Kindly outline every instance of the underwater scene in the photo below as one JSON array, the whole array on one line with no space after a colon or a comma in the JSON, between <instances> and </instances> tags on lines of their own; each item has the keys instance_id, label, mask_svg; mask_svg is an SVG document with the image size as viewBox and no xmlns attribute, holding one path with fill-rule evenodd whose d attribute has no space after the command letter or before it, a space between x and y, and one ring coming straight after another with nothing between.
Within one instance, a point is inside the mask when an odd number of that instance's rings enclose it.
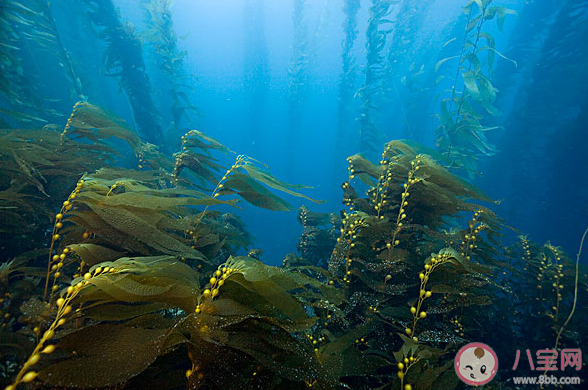
<instances>
[{"instance_id":1,"label":"underwater scene","mask_svg":"<svg viewBox=\"0 0 588 390\"><path fill-rule=\"evenodd\" d=\"M363 390L587 388L588 303L588 0L0 0L0 389L277 389Z\"/></svg>"}]
</instances>

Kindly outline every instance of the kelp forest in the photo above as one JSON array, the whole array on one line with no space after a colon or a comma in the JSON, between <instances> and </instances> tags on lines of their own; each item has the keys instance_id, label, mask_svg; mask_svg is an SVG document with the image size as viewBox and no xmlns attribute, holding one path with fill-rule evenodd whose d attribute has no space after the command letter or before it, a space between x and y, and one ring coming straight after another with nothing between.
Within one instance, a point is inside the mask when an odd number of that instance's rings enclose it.
<instances>
[{"instance_id":1,"label":"kelp forest","mask_svg":"<svg viewBox=\"0 0 588 390\"><path fill-rule=\"evenodd\" d=\"M323 8L310 1L243 0L242 31L234 32L244 45L240 86L248 93L237 129L210 125L234 114L211 114L203 88L208 73L195 71L200 58L177 27L190 2L163 0L120 1L112 0L4 0L0 6L0 387L6 389L371 389L471 389L456 373L456 353L470 342L490 344L501 363L487 389L523 389L513 378L556 374L588 379L584 362L558 373L537 364L540 350L561 353L588 345L588 298L586 184L581 175L558 178L552 161L583 169L579 130L587 125L588 3L580 1L459 1L438 30L427 30L444 7L440 0L326 0ZM313 119L309 113L323 87L317 80L325 36L337 62L330 109L333 127L325 157L298 149L307 139ZM253 214L272 235L284 230L296 233L292 248L277 259L260 244L249 218ZM545 229L563 229L574 241L538 240L515 222L534 213L555 214ZM270 63L276 38L267 28L280 6L292 33L282 43L284 72L279 81ZM530 198L499 199L485 181L500 176L513 193L527 187L548 205L535 209ZM285 124L262 130L269 120L278 83ZM292 226L263 222L266 213L292 215ZM569 208L582 223L561 223ZM287 148L263 142L277 133ZM563 137L577 145L569 154ZM556 82L566 92L554 98ZM276 149L283 161L263 149Z\"/></svg>"}]
</instances>

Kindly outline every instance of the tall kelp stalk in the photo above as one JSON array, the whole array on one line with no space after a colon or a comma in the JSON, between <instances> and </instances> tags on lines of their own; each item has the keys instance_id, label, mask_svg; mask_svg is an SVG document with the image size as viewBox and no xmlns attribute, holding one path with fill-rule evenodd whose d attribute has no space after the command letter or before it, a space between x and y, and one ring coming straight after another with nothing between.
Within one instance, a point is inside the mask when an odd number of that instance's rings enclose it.
<instances>
[{"instance_id":1,"label":"tall kelp stalk","mask_svg":"<svg viewBox=\"0 0 588 390\"><path fill-rule=\"evenodd\" d=\"M342 153L342 149L349 145L344 145L344 140L348 139L349 131L355 121L351 112L354 92L356 88L357 69L354 56L352 50L358 35L357 20L357 16L361 5L359 0L346 0L342 8L345 15L345 19L342 25L344 32L344 38L341 45L342 49L341 55L342 71L339 82L338 89L337 124L337 143L335 152L337 157Z\"/></svg>"},{"instance_id":2,"label":"tall kelp stalk","mask_svg":"<svg viewBox=\"0 0 588 390\"><path fill-rule=\"evenodd\" d=\"M121 85L127 96L133 112L133 117L139 131L148 142L161 146L163 141L162 130L158 120L157 111L152 99L149 77L145 71L142 46L131 23L122 21L119 11L115 7L112 0L84 0L89 9L88 17L91 22L100 29L97 33L99 37L105 41L107 45L104 55L106 68L109 76L118 77Z\"/></svg>"},{"instance_id":3,"label":"tall kelp stalk","mask_svg":"<svg viewBox=\"0 0 588 390\"><path fill-rule=\"evenodd\" d=\"M187 52L179 50L177 43L177 38L174 27L171 9L172 0L152 0L144 4L147 28L147 41L153 46L155 61L163 76L164 90L161 100L169 107L163 119L169 119L169 127L173 130L173 134L168 134L173 138L179 137L184 124L192 123L193 119L192 115L200 115L200 111L192 102L190 96L193 91L193 83L196 79L194 75L187 73L184 67L184 60Z\"/></svg>"},{"instance_id":4,"label":"tall kelp stalk","mask_svg":"<svg viewBox=\"0 0 588 390\"><path fill-rule=\"evenodd\" d=\"M383 83L386 68L384 52L387 36L391 30L385 29L381 27L392 23L386 17L390 12L392 7L389 1L381 0L372 0L369 12L369 17L366 35L366 60L365 80L364 84L357 92L361 99L362 103L361 113L359 120L360 124L359 145L360 150L364 153L373 154L377 149L382 137L377 127L379 102L383 95Z\"/></svg>"},{"instance_id":5,"label":"tall kelp stalk","mask_svg":"<svg viewBox=\"0 0 588 390\"><path fill-rule=\"evenodd\" d=\"M294 43L293 41L290 63L288 71L288 87L289 91L288 100L288 127L286 141L288 144L286 156L287 161L292 161L294 148L291 146L297 138L297 135L302 125L302 120L304 115L303 103L307 94L309 61L308 56L308 24L305 16L306 4L306 0L294 0L292 18Z\"/></svg>"},{"instance_id":6,"label":"tall kelp stalk","mask_svg":"<svg viewBox=\"0 0 588 390\"><path fill-rule=\"evenodd\" d=\"M268 90L271 74L268 63L268 50L266 41L264 0L250 0L245 4L244 21L244 45L245 49L244 70L244 82L248 97L247 110L246 114L247 118L246 122L249 129L247 133L248 143L252 145L258 144L262 136L263 122L267 99Z\"/></svg>"},{"instance_id":7,"label":"tall kelp stalk","mask_svg":"<svg viewBox=\"0 0 588 390\"><path fill-rule=\"evenodd\" d=\"M2 61L0 61L0 92L6 101L4 104L15 110L7 111L3 109L0 114L8 115L14 120L24 123L31 122L41 122L46 119L55 118L56 112L48 108L50 100L60 100L64 98L72 98L76 101L82 97L82 90L81 83L75 72L69 53L63 44L48 2L44 0L31 0L21 1L5 0L0 9L0 44L2 48ZM41 91L37 84L43 84L44 73L40 68L46 66L36 64L34 59L40 53L57 62L71 88L70 96L46 96L46 91ZM29 111L41 118L28 115L20 110Z\"/></svg>"},{"instance_id":8,"label":"tall kelp stalk","mask_svg":"<svg viewBox=\"0 0 588 390\"><path fill-rule=\"evenodd\" d=\"M529 54L526 50L519 50L513 53L533 60L528 69L523 68L526 76L519 81L517 91L512 98L513 106L503 125L509 129L509 136L501 140L500 146L504 154L493 162L493 167L503 172L498 179L507 181L510 193L508 214L521 221L531 221L532 205L528 198L545 199L560 210L554 217L553 224L560 223L560 215L568 215L580 230L583 222L573 217L578 211L565 206L574 204L565 200L568 195L572 201L580 196L572 180L561 180L578 174L583 175L582 165L572 164L566 175L562 174L561 154L554 153L552 147L564 139L562 134L569 134L571 123L585 124L585 111L588 98L584 86L588 84L588 73L585 68L588 61L588 43L584 37L588 34L588 6L585 2L565 1L551 5L556 7L546 16L543 9L545 2L531 3L525 7L533 7L523 12L529 14L526 20L544 17L546 22L535 27L537 39L533 36L526 37L518 46L534 48ZM543 177L551 177L564 186L545 186L544 182L538 182L529 174L540 168ZM569 143L567 154L574 155L573 149L581 153L583 142ZM550 191L557 188L557 194ZM529 28L524 24L521 29ZM569 241L568 246L576 243ZM504 103L510 104L510 99Z\"/></svg>"},{"instance_id":9,"label":"tall kelp stalk","mask_svg":"<svg viewBox=\"0 0 588 390\"><path fill-rule=\"evenodd\" d=\"M485 114L496 116L500 115L499 111L493 104L496 98L497 89L493 87L490 79L496 55L506 58L496 50L494 37L484 30L485 23L496 18L498 29L502 31L506 15L516 13L504 7L490 5L493 0L472 0L467 3L463 10L467 17L467 24L463 38L460 53L454 56L442 59L435 65L435 72L446 62L457 59L458 61L449 96L442 99L438 116L440 123L436 131L437 135L436 145L443 152L449 164L464 169L471 174L475 172L478 159L483 156L489 156L495 154L496 150L487 138L486 133L499 127L485 127L482 123ZM487 55L486 64L487 70L483 71L483 63L480 57L485 51ZM463 85L458 84L460 75L463 81Z\"/></svg>"},{"instance_id":10,"label":"tall kelp stalk","mask_svg":"<svg viewBox=\"0 0 588 390\"><path fill-rule=\"evenodd\" d=\"M399 8L394 25L394 29L389 39L390 43L387 55L387 65L386 90L390 90L389 94L392 108L398 108L400 112L391 119L398 125L402 126L401 136L416 139L416 129L426 129L423 119L427 117L422 113L422 103L429 100L425 95L428 91L426 84L427 72L425 72L425 63L432 54L432 50L425 50L417 45L418 33L422 28L427 12L434 0L417 1L403 0Z\"/></svg>"}]
</instances>

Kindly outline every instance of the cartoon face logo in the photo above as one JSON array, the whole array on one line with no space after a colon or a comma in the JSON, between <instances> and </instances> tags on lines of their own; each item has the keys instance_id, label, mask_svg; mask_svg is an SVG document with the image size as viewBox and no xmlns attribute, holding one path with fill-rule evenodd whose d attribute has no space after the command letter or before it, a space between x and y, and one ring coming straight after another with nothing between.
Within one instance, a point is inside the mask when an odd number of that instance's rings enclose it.
<instances>
[{"instance_id":1,"label":"cartoon face logo","mask_svg":"<svg viewBox=\"0 0 588 390\"><path fill-rule=\"evenodd\" d=\"M477 386L483 385L491 381L496 374L498 367L498 360L496 354L488 345L481 343L469 343L460 349L455 358L454 366L457 374L460 379L467 384Z\"/></svg>"}]
</instances>

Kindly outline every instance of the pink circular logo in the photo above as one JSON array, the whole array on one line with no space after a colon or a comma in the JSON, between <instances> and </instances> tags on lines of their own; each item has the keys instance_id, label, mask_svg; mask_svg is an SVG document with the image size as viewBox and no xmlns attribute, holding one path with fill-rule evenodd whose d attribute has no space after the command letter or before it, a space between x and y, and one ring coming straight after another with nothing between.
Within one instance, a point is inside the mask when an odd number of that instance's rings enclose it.
<instances>
[{"instance_id":1,"label":"pink circular logo","mask_svg":"<svg viewBox=\"0 0 588 390\"><path fill-rule=\"evenodd\" d=\"M496 374L498 367L498 360L494 351L487 344L477 343L470 343L462 347L458 352L455 358L454 365L456 373L461 380L467 384L475 386L483 385L491 381Z\"/></svg>"}]
</instances>

